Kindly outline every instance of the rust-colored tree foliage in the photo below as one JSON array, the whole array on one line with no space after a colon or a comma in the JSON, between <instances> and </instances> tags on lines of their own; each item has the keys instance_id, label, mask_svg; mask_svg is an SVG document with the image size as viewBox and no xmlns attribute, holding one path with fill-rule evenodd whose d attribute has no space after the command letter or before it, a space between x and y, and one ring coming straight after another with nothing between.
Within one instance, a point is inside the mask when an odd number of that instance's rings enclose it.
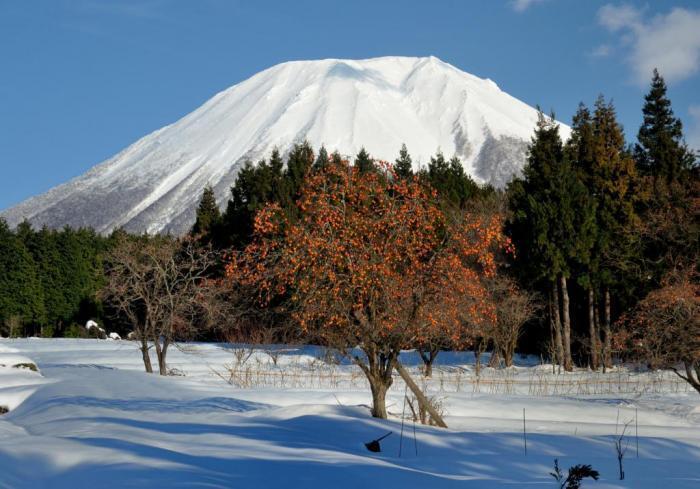
<instances>
[{"instance_id":1,"label":"rust-colored tree foliage","mask_svg":"<svg viewBox=\"0 0 700 489\"><path fill-rule=\"evenodd\" d=\"M616 337L616 345L621 351L626 351L647 362L653 368L670 368L700 393L700 287L691 269L672 273L663 281L662 287L649 293L636 307L631 313L622 317L619 323L620 329Z\"/></svg>"},{"instance_id":2,"label":"rust-colored tree foliage","mask_svg":"<svg viewBox=\"0 0 700 489\"><path fill-rule=\"evenodd\" d=\"M501 232L501 220L496 217L488 219L462 214L459 219L447 216L440 210L435 194L416 180L396 179L389 165L381 165L381 171L361 173L346 163L331 165L308 176L299 201L299 218L292 220L276 205L265 206L255 217L255 241L230 262L227 268L228 276L237 282L255 288L259 304L264 307L286 296L285 306L298 326L307 337L337 348L352 358L367 376L373 396L373 416L386 418L385 395L392 382L392 373L402 347L418 345L434 335L459 343L469 334L469 327L491 321L494 313L481 279L495 272L495 255L497 248L509 245ZM357 346L363 354L352 354Z\"/></svg>"}]
</instances>

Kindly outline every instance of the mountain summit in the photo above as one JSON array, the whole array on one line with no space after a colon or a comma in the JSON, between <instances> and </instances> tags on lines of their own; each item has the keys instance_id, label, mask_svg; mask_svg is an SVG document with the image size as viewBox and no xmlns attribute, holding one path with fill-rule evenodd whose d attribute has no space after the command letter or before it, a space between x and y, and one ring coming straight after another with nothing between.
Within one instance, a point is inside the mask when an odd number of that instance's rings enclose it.
<instances>
[{"instance_id":1,"label":"mountain summit","mask_svg":"<svg viewBox=\"0 0 700 489\"><path fill-rule=\"evenodd\" d=\"M213 185L219 203L224 206L238 170L245 161L267 157L275 146L283 152L306 138L316 150L322 145L345 155L355 155L363 145L373 157L392 161L405 142L417 168L426 164L439 149L448 157L457 155L475 180L501 186L521 170L537 118L536 110L500 90L494 82L464 72L436 58L386 57L365 60L343 60L295 61L276 65L218 94L181 120L146 136L83 175L1 213L13 226L25 218L38 227L89 226L104 234L119 227L134 231L185 233L193 223L196 206L205 184Z\"/></svg>"}]
</instances>

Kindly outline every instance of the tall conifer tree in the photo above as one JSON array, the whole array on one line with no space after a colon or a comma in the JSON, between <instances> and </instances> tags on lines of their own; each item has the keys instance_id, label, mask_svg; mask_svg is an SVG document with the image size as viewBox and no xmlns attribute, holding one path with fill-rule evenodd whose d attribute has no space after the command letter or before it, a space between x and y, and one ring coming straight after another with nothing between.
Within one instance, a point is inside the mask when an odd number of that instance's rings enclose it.
<instances>
[{"instance_id":1,"label":"tall conifer tree","mask_svg":"<svg viewBox=\"0 0 700 489\"><path fill-rule=\"evenodd\" d=\"M412 160L410 154L409 154L405 144L402 144L399 154L399 156L395 161L394 169L398 177L403 178L409 178L413 175L413 171Z\"/></svg>"},{"instance_id":2,"label":"tall conifer tree","mask_svg":"<svg viewBox=\"0 0 700 489\"><path fill-rule=\"evenodd\" d=\"M200 202L196 211L196 220L191 232L194 235L206 235L210 234L215 226L217 226L221 218L221 214L217 203L213 188L208 184L204 189Z\"/></svg>"},{"instance_id":3,"label":"tall conifer tree","mask_svg":"<svg viewBox=\"0 0 700 489\"><path fill-rule=\"evenodd\" d=\"M368 153L363 146L355 158L354 165L361 173L365 173L373 171L376 169L374 162L369 153Z\"/></svg>"},{"instance_id":4,"label":"tall conifer tree","mask_svg":"<svg viewBox=\"0 0 700 489\"><path fill-rule=\"evenodd\" d=\"M650 88L645 98L643 109L643 123L638 132L638 143L635 148L635 156L641 171L653 177L657 193L659 185L666 185L680 180L693 165L694 157L683 141L682 122L675 116L671 107L671 102L667 96L667 88L663 78L655 68Z\"/></svg>"},{"instance_id":5,"label":"tall conifer tree","mask_svg":"<svg viewBox=\"0 0 700 489\"><path fill-rule=\"evenodd\" d=\"M528 161L523 171L523 178L514 180L508 188L510 206L513 213L509 227L516 249L516 265L524 279L531 281L543 281L547 286L550 302L550 322L555 355L559 363L567 370L572 369L571 340L571 327L568 280L577 264L588 260L591 238L594 232L593 206L578 174L564 153L558 125L554 121L554 117L547 118L542 113L529 149Z\"/></svg>"}]
</instances>

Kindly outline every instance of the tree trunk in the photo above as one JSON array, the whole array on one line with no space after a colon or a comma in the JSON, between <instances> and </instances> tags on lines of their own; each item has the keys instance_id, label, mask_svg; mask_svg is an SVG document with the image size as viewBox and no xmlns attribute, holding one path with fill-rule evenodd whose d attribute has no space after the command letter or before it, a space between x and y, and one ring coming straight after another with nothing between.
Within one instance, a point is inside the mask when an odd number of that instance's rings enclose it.
<instances>
[{"instance_id":1,"label":"tree trunk","mask_svg":"<svg viewBox=\"0 0 700 489\"><path fill-rule=\"evenodd\" d=\"M506 368L513 367L513 360L517 343L517 340L513 340L506 343L506 344L502 351L503 360Z\"/></svg>"},{"instance_id":2,"label":"tree trunk","mask_svg":"<svg viewBox=\"0 0 700 489\"><path fill-rule=\"evenodd\" d=\"M493 351L492 349L492 354L489 360L488 366L492 368L498 368L500 365L500 349L494 346Z\"/></svg>"},{"instance_id":3,"label":"tree trunk","mask_svg":"<svg viewBox=\"0 0 700 489\"><path fill-rule=\"evenodd\" d=\"M166 360L167 353L169 345L169 340L164 339L161 346L160 338L155 339L155 345L157 356L159 368L159 374L163 376L167 376L168 374Z\"/></svg>"},{"instance_id":4,"label":"tree trunk","mask_svg":"<svg viewBox=\"0 0 700 489\"><path fill-rule=\"evenodd\" d=\"M696 363L693 365L688 362L684 362L684 366L686 370L687 376L687 380L694 389L700 393L700 364Z\"/></svg>"},{"instance_id":5,"label":"tree trunk","mask_svg":"<svg viewBox=\"0 0 700 489\"><path fill-rule=\"evenodd\" d=\"M560 305L559 296L556 283L552 282L550 294L550 318L554 332L555 348L555 352L557 357L556 361L560 367L564 367L565 361L564 350L562 338L562 332L560 316Z\"/></svg>"},{"instance_id":6,"label":"tree trunk","mask_svg":"<svg viewBox=\"0 0 700 489\"><path fill-rule=\"evenodd\" d=\"M435 409L431 402L428 400L420 389L415 383L400 362L396 361L395 368L408 387L416 397L418 401L429 414L438 427L448 428L440 414Z\"/></svg>"},{"instance_id":7,"label":"tree trunk","mask_svg":"<svg viewBox=\"0 0 700 489\"><path fill-rule=\"evenodd\" d=\"M367 365L359 357L352 357L353 361L360 367L367 377L372 395L372 399L373 403L371 411L372 416L378 418L387 419L386 400L386 394L393 382L392 372L398 357L399 350L392 350L387 353L380 352L373 346L362 348L367 358Z\"/></svg>"},{"instance_id":8,"label":"tree trunk","mask_svg":"<svg viewBox=\"0 0 700 489\"><path fill-rule=\"evenodd\" d=\"M485 348L483 346L484 342L482 338L478 338L475 342L474 350L475 360L475 375L479 378L481 371L481 356Z\"/></svg>"},{"instance_id":9,"label":"tree trunk","mask_svg":"<svg viewBox=\"0 0 700 489\"><path fill-rule=\"evenodd\" d=\"M143 337L140 338L141 345L140 349L142 354L142 357L146 373L153 373L153 370L150 357L149 350L148 341Z\"/></svg>"},{"instance_id":10,"label":"tree trunk","mask_svg":"<svg viewBox=\"0 0 700 489\"><path fill-rule=\"evenodd\" d=\"M422 360L424 364L424 377L432 377L432 367L435 360L439 352L439 348L431 346L426 350L419 348L418 351Z\"/></svg>"},{"instance_id":11,"label":"tree trunk","mask_svg":"<svg viewBox=\"0 0 700 489\"><path fill-rule=\"evenodd\" d=\"M590 367L595 372L598 368L598 336L595 318L595 295L592 287L589 287L588 292L588 318L589 326L590 348Z\"/></svg>"},{"instance_id":12,"label":"tree trunk","mask_svg":"<svg viewBox=\"0 0 700 489\"><path fill-rule=\"evenodd\" d=\"M388 391L388 387L381 381L370 381L370 387L372 395L372 401L373 403L371 413L373 417L384 419L387 419L388 416L386 408L386 392Z\"/></svg>"},{"instance_id":13,"label":"tree trunk","mask_svg":"<svg viewBox=\"0 0 700 489\"><path fill-rule=\"evenodd\" d=\"M603 361L606 367L611 368L612 366L612 343L611 320L611 303L610 292L608 288L605 288L604 295L604 357Z\"/></svg>"},{"instance_id":14,"label":"tree trunk","mask_svg":"<svg viewBox=\"0 0 700 489\"><path fill-rule=\"evenodd\" d=\"M569 298L566 277L562 274L559 279L560 289L562 300L561 308L562 318L562 340L564 352L564 369L567 371L573 371L573 365L571 353L571 328L569 308Z\"/></svg>"}]
</instances>

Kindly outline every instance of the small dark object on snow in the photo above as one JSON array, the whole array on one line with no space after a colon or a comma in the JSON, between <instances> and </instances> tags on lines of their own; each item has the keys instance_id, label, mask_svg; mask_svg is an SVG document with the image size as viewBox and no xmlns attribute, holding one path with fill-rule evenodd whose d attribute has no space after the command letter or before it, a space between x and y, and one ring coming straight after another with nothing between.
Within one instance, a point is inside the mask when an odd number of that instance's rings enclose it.
<instances>
[{"instance_id":1,"label":"small dark object on snow","mask_svg":"<svg viewBox=\"0 0 700 489\"><path fill-rule=\"evenodd\" d=\"M366 448L370 451L373 452L381 452L380 441L392 434L391 430L390 432L375 440L373 440L367 443L365 443Z\"/></svg>"},{"instance_id":2,"label":"small dark object on snow","mask_svg":"<svg viewBox=\"0 0 700 489\"><path fill-rule=\"evenodd\" d=\"M560 485L560 489L581 489L581 481L586 478L591 478L595 480L598 480L600 474L589 465L576 465L569 468L567 477L565 479L558 463L558 459L554 459L554 472L549 473Z\"/></svg>"},{"instance_id":3,"label":"small dark object on snow","mask_svg":"<svg viewBox=\"0 0 700 489\"><path fill-rule=\"evenodd\" d=\"M0 415L1 415L5 414L9 412L9 409L5 406L0 405Z\"/></svg>"}]
</instances>

